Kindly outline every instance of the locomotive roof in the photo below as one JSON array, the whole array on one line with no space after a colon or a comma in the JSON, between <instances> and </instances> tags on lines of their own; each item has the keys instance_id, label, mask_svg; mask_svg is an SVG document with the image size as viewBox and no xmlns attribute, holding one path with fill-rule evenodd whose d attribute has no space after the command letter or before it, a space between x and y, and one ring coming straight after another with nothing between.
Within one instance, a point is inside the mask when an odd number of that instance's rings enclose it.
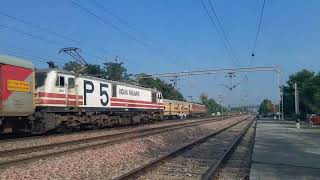
<instances>
[{"instance_id":1,"label":"locomotive roof","mask_svg":"<svg viewBox=\"0 0 320 180\"><path fill-rule=\"evenodd\" d=\"M203 104L192 102L184 101L174 100L168 99L164 99L163 98L164 102L171 103L177 103L188 104L192 104L203 105Z\"/></svg>"},{"instance_id":2,"label":"locomotive roof","mask_svg":"<svg viewBox=\"0 0 320 180\"><path fill-rule=\"evenodd\" d=\"M100 80L109 82L113 84L128 86L136 88L138 88L142 89L155 91L159 92L161 92L156 89L150 88L146 88L144 87L131 84L122 82L109 80L107 79L96 77L84 74L80 74L79 77L87 77L85 78ZM58 73L68 74L71 75L75 75L75 73L74 72L61 69L57 68L49 68L45 69L39 69L35 71L40 73L44 72L47 73L51 71L56 71Z\"/></svg>"},{"instance_id":3,"label":"locomotive roof","mask_svg":"<svg viewBox=\"0 0 320 180\"><path fill-rule=\"evenodd\" d=\"M32 69L34 69L34 66L31 61L29 61L15 57L7 55L0 55L0 63L2 64L6 64L16 66Z\"/></svg>"}]
</instances>

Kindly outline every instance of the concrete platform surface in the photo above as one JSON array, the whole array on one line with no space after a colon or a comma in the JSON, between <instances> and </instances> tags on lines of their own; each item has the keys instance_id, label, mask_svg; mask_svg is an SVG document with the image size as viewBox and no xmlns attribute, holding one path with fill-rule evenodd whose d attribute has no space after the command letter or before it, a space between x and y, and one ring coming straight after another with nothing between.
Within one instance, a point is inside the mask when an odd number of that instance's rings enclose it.
<instances>
[{"instance_id":1,"label":"concrete platform surface","mask_svg":"<svg viewBox=\"0 0 320 180\"><path fill-rule=\"evenodd\" d=\"M309 128L306 124L302 124L301 129L296 129L295 122L274 120L259 120L257 124L256 138L252 158L252 163L250 171L250 179L256 180L275 179L300 179L298 180L307 179L320 179L320 127Z\"/></svg>"}]
</instances>

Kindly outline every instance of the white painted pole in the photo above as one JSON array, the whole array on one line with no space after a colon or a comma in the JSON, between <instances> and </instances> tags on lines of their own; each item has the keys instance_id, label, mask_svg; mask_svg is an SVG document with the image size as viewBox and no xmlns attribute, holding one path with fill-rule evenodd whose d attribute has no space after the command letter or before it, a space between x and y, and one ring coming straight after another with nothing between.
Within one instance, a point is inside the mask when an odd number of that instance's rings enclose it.
<instances>
[{"instance_id":1,"label":"white painted pole","mask_svg":"<svg viewBox=\"0 0 320 180\"><path fill-rule=\"evenodd\" d=\"M298 100L299 102L298 96L297 83L294 83L294 87L295 93L294 91L295 95L295 112L298 116L299 112L299 104Z\"/></svg>"}]
</instances>

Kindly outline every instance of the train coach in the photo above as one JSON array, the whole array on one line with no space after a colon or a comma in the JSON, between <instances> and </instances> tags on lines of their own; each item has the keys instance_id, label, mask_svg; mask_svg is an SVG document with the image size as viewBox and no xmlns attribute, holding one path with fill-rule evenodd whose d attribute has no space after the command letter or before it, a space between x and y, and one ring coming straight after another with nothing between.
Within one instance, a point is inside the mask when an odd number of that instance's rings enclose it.
<instances>
[{"instance_id":1,"label":"train coach","mask_svg":"<svg viewBox=\"0 0 320 180\"><path fill-rule=\"evenodd\" d=\"M6 56L0 56L0 132L5 133L11 133L14 125L18 128L25 128L20 123L24 117L28 117L32 115L35 111L34 90L34 68L33 64L27 61L12 57Z\"/></svg>"}]
</instances>

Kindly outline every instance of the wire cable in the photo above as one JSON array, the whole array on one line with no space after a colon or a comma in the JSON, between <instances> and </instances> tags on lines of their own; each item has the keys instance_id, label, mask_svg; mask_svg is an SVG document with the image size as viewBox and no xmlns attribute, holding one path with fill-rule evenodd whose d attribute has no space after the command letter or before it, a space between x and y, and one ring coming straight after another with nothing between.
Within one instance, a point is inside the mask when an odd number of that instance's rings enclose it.
<instances>
[{"instance_id":1,"label":"wire cable","mask_svg":"<svg viewBox=\"0 0 320 180\"><path fill-rule=\"evenodd\" d=\"M214 5L212 1L213 0L208 0L209 2L210 7L217 21L222 33L223 38L224 38L228 45L233 56L236 60L238 63L239 61L239 60L237 56L235 54L233 50L232 46L228 37L222 25L219 17L218 16L214 7Z\"/></svg>"},{"instance_id":2,"label":"wire cable","mask_svg":"<svg viewBox=\"0 0 320 180\"><path fill-rule=\"evenodd\" d=\"M54 41L51 41L46 39L41 36L40 36L30 33L27 32L16 28L14 27L2 24L0 24L0 28L9 30L25 35L30 37L34 39L38 39L39 40L44 41L50 44L59 46L59 43Z\"/></svg>"},{"instance_id":3,"label":"wire cable","mask_svg":"<svg viewBox=\"0 0 320 180\"><path fill-rule=\"evenodd\" d=\"M92 2L95 6L99 8L104 12L110 16L114 17L116 20L129 28L133 30L134 29L136 29L131 25L124 19L120 17L108 9L96 0L92 0L89 2Z\"/></svg>"},{"instance_id":4,"label":"wire cable","mask_svg":"<svg viewBox=\"0 0 320 180\"><path fill-rule=\"evenodd\" d=\"M201 0L202 5L205 11L209 18L211 23L215 29L218 34L219 37L223 43L227 53L230 57L233 62L234 64L235 62L235 60L231 53L229 48L228 48L227 44L221 34L218 28L218 27L215 22L214 19L210 13L209 10L203 0Z\"/></svg>"},{"instance_id":5,"label":"wire cable","mask_svg":"<svg viewBox=\"0 0 320 180\"><path fill-rule=\"evenodd\" d=\"M61 48L61 44L59 44L59 43L55 41L51 41L46 39L41 36L40 36L30 33L24 31L11 26L0 24L0 28L9 30L15 32L16 32L29 37L35 39L42 41L55 46ZM94 58L103 59L97 56L91 55L93 54L85 53L89 56L96 57ZM66 60L65 62L67 62Z\"/></svg>"},{"instance_id":6,"label":"wire cable","mask_svg":"<svg viewBox=\"0 0 320 180\"><path fill-rule=\"evenodd\" d=\"M1 12L0 10L0 15L1 15L8 18L21 23L32 27L48 33L55 35L55 36L60 38L64 40L72 41L72 42L80 44L80 42L71 38L67 36L56 32L51 30L48 28L37 25L22 19L8 14L4 12Z\"/></svg>"},{"instance_id":7,"label":"wire cable","mask_svg":"<svg viewBox=\"0 0 320 180\"><path fill-rule=\"evenodd\" d=\"M125 35L139 44L145 47L149 46L148 44L138 39L129 33L123 30L119 27L111 22L109 22L104 19L96 14L91 10L87 8L86 8L78 3L77 3L74 1L72 1L72 4L88 14L94 17L100 21L104 24L109 26L109 25L115 30Z\"/></svg>"},{"instance_id":8,"label":"wire cable","mask_svg":"<svg viewBox=\"0 0 320 180\"><path fill-rule=\"evenodd\" d=\"M4 17L6 17L17 22L21 23L39 30L46 33L51 34L63 40L72 42L77 44L81 44L81 42L77 40L71 38L66 35L50 30L49 28L38 25L31 22L29 22L21 18L14 16L11 15L5 12L0 11L0 15ZM29 33L25 32L23 32L20 30L12 30L24 34L24 35L33 36L38 39L45 39L42 37L35 37L38 35L33 35ZM104 59L100 57L99 57L93 53L90 53L91 56L100 59ZM90 49L90 51L94 51L95 50L91 48L87 48L85 49ZM109 54L104 50L102 48L101 52L102 51L107 54ZM7 29L9 28L7 27L6 27ZM58 44L60 43L55 43ZM89 54L88 52L87 54Z\"/></svg>"},{"instance_id":9,"label":"wire cable","mask_svg":"<svg viewBox=\"0 0 320 180\"><path fill-rule=\"evenodd\" d=\"M50 56L45 56L48 58L41 57L37 55L31 54L30 53L26 54L25 51L20 51L14 50L14 51L6 49L0 48L0 52L7 53L5 54L11 55L18 56L28 59L30 58L31 59L34 61L45 63L50 60L53 60L50 58L54 58L56 62L57 61L63 63L64 63L67 61L63 59Z\"/></svg>"},{"instance_id":10,"label":"wire cable","mask_svg":"<svg viewBox=\"0 0 320 180\"><path fill-rule=\"evenodd\" d=\"M266 1L267 0L263 0L262 10L261 11L259 19L257 32L255 38L253 45L252 52L251 65L252 65L255 54L255 50L257 45L258 37L260 32L262 20L264 12Z\"/></svg>"}]
</instances>

